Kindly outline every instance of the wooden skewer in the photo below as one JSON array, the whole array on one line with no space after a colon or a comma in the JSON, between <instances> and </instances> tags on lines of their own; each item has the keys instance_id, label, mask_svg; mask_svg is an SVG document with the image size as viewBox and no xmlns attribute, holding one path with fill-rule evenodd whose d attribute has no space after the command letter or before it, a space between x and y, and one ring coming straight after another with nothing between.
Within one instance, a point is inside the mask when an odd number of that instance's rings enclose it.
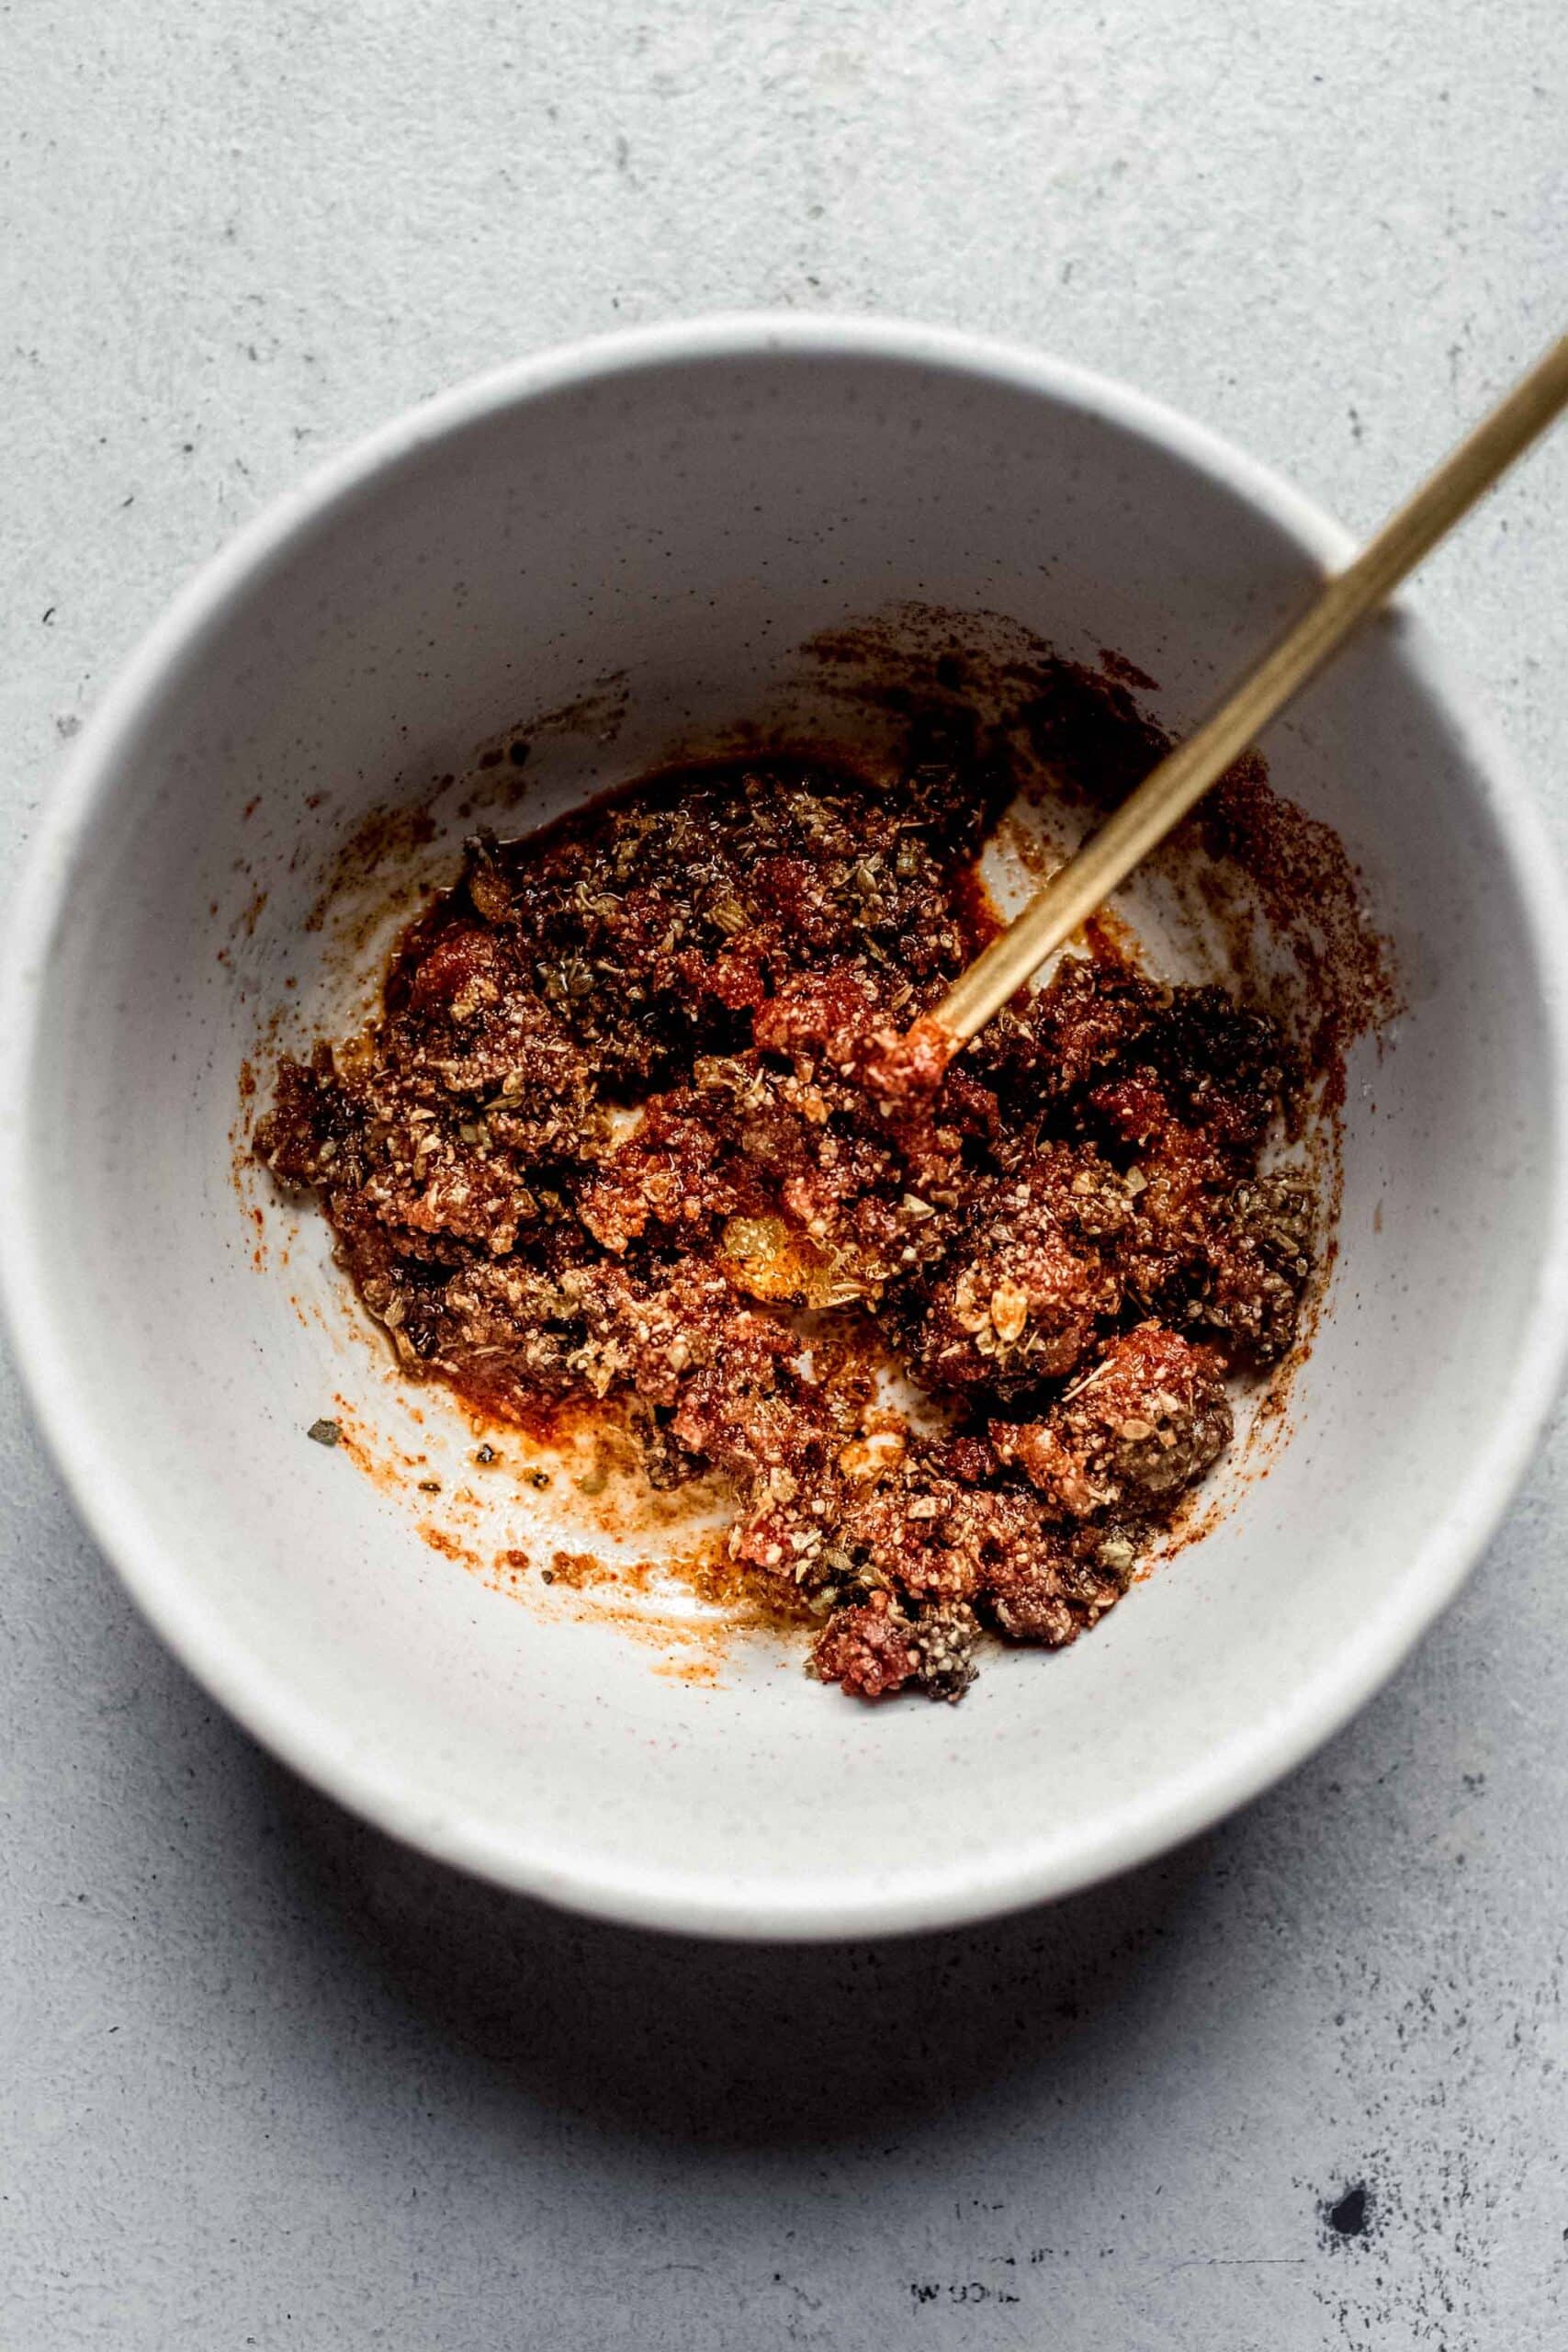
<instances>
[{"instance_id":1,"label":"wooden skewer","mask_svg":"<svg viewBox=\"0 0 1568 2352\"><path fill-rule=\"evenodd\" d=\"M1330 578L1306 613L1267 651L1218 711L1166 757L963 974L933 1013L918 1022L905 1043L909 1070L930 1080L1032 977L1045 958L1096 910L1393 589L1568 404L1568 335L1564 335L1393 515L1345 571Z\"/></svg>"}]
</instances>

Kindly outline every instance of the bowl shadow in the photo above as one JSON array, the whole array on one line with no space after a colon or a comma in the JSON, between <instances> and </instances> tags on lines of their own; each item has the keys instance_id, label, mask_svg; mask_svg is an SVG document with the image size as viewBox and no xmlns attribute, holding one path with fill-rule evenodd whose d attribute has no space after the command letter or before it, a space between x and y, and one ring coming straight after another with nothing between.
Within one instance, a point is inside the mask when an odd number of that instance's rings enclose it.
<instances>
[{"instance_id":1,"label":"bowl shadow","mask_svg":"<svg viewBox=\"0 0 1568 2352\"><path fill-rule=\"evenodd\" d=\"M952 2121L969 2104L1037 2100L1042 2075L1084 2078L1157 2007L1180 1926L1217 1833L1095 1890L1008 1918L931 1934L829 1944L765 1945L687 1939L590 1920L493 1887L397 1843L269 1761L285 1822L281 1862L361 1966L455 2058L523 2096L641 2138L750 2149L864 2142Z\"/></svg>"}]
</instances>

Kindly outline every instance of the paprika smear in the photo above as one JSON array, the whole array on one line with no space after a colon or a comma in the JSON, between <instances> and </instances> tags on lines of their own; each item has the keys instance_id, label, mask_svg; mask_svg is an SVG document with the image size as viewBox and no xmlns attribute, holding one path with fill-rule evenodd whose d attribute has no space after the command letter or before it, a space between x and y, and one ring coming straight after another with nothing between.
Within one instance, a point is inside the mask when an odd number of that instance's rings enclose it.
<instances>
[{"instance_id":1,"label":"paprika smear","mask_svg":"<svg viewBox=\"0 0 1568 2352\"><path fill-rule=\"evenodd\" d=\"M630 1422L655 1486L719 1469L735 1489L729 1554L763 1599L815 1624L814 1672L864 1699L908 1688L953 1700L967 1687L981 1631L1057 1647L1092 1625L1122 1596L1141 1555L1233 1437L1227 1380L1277 1363L1291 1346L1313 1260L1314 1196L1304 1177L1260 1173L1260 1154L1306 1083L1277 1025L1217 987L1165 987L1108 947L1064 960L1048 984L994 1022L931 1091L879 1099L877 1052L938 1001L989 927L975 862L1006 788L965 760L915 757L894 783L788 758L651 779L518 842L471 841L461 876L402 939L373 1026L282 1065L256 1147L281 1184L315 1193L366 1309L386 1328L410 1373L444 1381L485 1412L537 1423L541 1412L592 1404ZM888 1404L889 1370L914 1388L917 1410Z\"/></svg>"}]
</instances>

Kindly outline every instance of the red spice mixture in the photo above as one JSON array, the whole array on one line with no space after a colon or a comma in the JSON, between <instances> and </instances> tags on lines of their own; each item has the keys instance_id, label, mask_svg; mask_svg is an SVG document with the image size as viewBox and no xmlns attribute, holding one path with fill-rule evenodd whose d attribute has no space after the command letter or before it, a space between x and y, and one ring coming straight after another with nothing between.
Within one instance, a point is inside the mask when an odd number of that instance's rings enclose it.
<instances>
[{"instance_id":1,"label":"red spice mixture","mask_svg":"<svg viewBox=\"0 0 1568 2352\"><path fill-rule=\"evenodd\" d=\"M484 1411L519 1419L597 1400L629 1416L656 1487L719 1468L737 1494L728 1549L761 1599L816 1623L814 1671L864 1698L910 1687L951 1700L966 1689L981 1629L1058 1647L1095 1623L1124 1593L1140 1555L1232 1439L1227 1378L1276 1364L1291 1346L1314 1260L1314 1195L1303 1176L1259 1173L1265 1142L1297 1108L1309 1076L1274 1021L1216 987L1164 987L1111 952L1064 960L1050 984L996 1020L929 1095L880 1101L865 1076L889 1038L936 1003L987 930L974 860L1010 787L969 745L926 741L890 786L814 762L777 759L652 780L520 841L472 840L459 881L404 936L371 1029L283 1062L255 1146L281 1184L315 1193L361 1298L412 1374L442 1379ZM931 1404L918 1423L886 1407L876 1373L897 1367Z\"/></svg>"}]
</instances>

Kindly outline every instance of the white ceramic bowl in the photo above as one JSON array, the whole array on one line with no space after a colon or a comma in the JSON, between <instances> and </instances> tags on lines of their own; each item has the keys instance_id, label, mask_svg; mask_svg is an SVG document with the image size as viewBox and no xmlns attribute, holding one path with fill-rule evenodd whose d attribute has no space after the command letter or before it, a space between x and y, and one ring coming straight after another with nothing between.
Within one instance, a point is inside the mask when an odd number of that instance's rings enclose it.
<instances>
[{"instance_id":1,"label":"white ceramic bowl","mask_svg":"<svg viewBox=\"0 0 1568 2352\"><path fill-rule=\"evenodd\" d=\"M1408 1009L1382 1058L1365 1048L1351 1070L1340 1251L1316 1345L1293 1390L1292 1439L1216 1527L1069 1653L997 1657L962 1708L852 1705L767 1659L705 1686L654 1673L649 1648L608 1624L551 1620L427 1549L402 1504L300 1432L357 1372L317 1220L299 1220L289 1266L255 1267L230 1162L236 1069L291 973L307 1018L332 1014L332 977L302 927L333 843L357 814L467 762L478 741L620 673L621 730L599 756L624 775L677 733L740 718L809 634L904 597L1010 614L1078 657L1112 645L1159 677L1158 714L1179 728L1348 542L1281 482L1167 410L1069 367L959 336L871 322L749 317L637 333L519 364L428 404L335 460L245 530L161 620L89 727L53 796L8 937L3 1262L15 1340L39 1412L83 1514L152 1623L214 1694L282 1758L389 1831L510 1885L620 1918L710 1933L800 1938L939 1925L1078 1888L1199 1830L1294 1764L1368 1698L1450 1597L1496 1524L1554 1398L1565 1323L1563 915L1531 809L1419 622L1402 613L1371 631L1269 744L1276 784L1342 831L1397 948ZM592 710L559 729L555 793L580 791L595 760Z\"/></svg>"}]
</instances>

